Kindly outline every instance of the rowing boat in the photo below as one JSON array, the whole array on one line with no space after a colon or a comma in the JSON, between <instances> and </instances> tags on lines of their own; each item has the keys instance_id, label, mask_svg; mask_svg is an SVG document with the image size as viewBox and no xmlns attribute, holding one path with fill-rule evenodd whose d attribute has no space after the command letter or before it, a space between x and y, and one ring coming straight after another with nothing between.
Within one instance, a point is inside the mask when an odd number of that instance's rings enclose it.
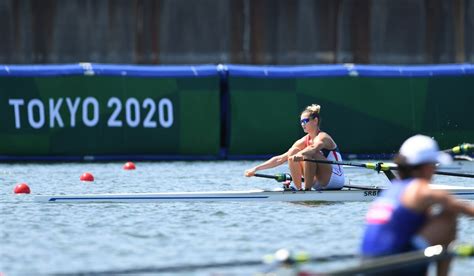
<instances>
[{"instance_id":1,"label":"rowing boat","mask_svg":"<svg viewBox=\"0 0 474 276\"><path fill-rule=\"evenodd\" d=\"M167 202L190 201L274 201L297 202L305 201L328 202L371 201L379 195L383 188L371 187L346 187L341 190L301 191L296 191L286 190L282 188L271 190L226 191L200 192L180 192L158 193L132 193L110 194L86 194L64 195L39 195L34 197L35 201L40 202L63 203L115 203L150 202ZM446 191L460 199L467 199L474 200L474 188L458 186L436 185L431 185L432 188Z\"/></svg>"}]
</instances>

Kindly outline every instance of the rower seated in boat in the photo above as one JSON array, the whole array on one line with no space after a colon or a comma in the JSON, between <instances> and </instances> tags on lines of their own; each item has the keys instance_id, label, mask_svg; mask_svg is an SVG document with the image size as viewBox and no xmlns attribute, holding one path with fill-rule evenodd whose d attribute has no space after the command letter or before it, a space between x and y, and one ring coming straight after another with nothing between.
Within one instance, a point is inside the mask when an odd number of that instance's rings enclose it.
<instances>
[{"instance_id":1,"label":"rower seated in boat","mask_svg":"<svg viewBox=\"0 0 474 276\"><path fill-rule=\"evenodd\" d=\"M474 208L467 203L457 200L445 191L430 188L429 184L436 169L436 163L446 164L450 162L451 157L445 153L439 151L437 143L429 137L421 135L416 135L406 140L401 147L398 156L394 159L398 167L400 179L393 181L390 188L382 192L381 196L372 204L366 216L366 226L361 248L362 255L367 259L417 250L423 250L428 246L441 244L446 247L455 239L457 219L458 214L465 214L474 217ZM426 275L428 265L422 264L390 271L382 275ZM447 275L449 267L449 258L438 262L437 275Z\"/></svg>"},{"instance_id":2,"label":"rower seated in boat","mask_svg":"<svg viewBox=\"0 0 474 276\"><path fill-rule=\"evenodd\" d=\"M343 161L337 145L328 133L321 131L320 126L321 119L320 114L321 106L314 104L305 108L300 115L300 123L306 135L296 141L288 151L280 155L275 156L264 162L252 168L245 171L245 176L254 176L256 171L276 167L288 161L290 171L295 187L300 190L303 189L302 182L302 176L304 176L305 182L304 188L307 190L316 189L341 189L344 185L345 178L343 169L341 165L335 164L319 163L304 161L304 159L331 161Z\"/></svg>"}]
</instances>

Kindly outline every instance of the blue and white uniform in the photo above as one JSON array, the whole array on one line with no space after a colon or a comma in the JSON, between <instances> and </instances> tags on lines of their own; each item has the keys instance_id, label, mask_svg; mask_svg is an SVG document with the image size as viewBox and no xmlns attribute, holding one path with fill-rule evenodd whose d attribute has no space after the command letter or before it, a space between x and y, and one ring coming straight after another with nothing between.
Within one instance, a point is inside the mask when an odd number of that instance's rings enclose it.
<instances>
[{"instance_id":1,"label":"blue and white uniform","mask_svg":"<svg viewBox=\"0 0 474 276\"><path fill-rule=\"evenodd\" d=\"M394 180L391 188L382 192L381 196L373 202L366 216L366 226L360 253L367 258L396 254L416 250L422 249L430 245L421 237L416 234L423 226L427 218L426 214L417 212L402 205L400 199L407 187L412 183L413 179L407 179L405 180ZM426 273L427 265L419 265L411 268L399 270L398 273L392 273L395 275L402 275L406 272L414 273L418 272L422 274Z\"/></svg>"},{"instance_id":2,"label":"blue and white uniform","mask_svg":"<svg viewBox=\"0 0 474 276\"><path fill-rule=\"evenodd\" d=\"M373 202L366 216L366 228L362 246L362 254L365 256L379 256L399 253L415 249L412 243L413 239L426 221L426 215L407 208L399 201L405 189L412 183L413 179L407 179L405 180L394 180L391 188L382 192L381 196Z\"/></svg>"}]
</instances>

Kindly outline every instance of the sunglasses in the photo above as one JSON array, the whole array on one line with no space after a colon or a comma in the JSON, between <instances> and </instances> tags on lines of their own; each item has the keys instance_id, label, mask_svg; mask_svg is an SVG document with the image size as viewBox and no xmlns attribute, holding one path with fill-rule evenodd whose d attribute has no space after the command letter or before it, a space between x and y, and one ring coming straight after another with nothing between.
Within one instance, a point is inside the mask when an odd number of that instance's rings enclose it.
<instances>
[{"instance_id":1,"label":"sunglasses","mask_svg":"<svg viewBox=\"0 0 474 276\"><path fill-rule=\"evenodd\" d=\"M316 114L314 115L313 115L308 118L301 119L300 122L301 125L304 126L309 123L310 120L313 119L318 118L320 117Z\"/></svg>"},{"instance_id":2,"label":"sunglasses","mask_svg":"<svg viewBox=\"0 0 474 276\"><path fill-rule=\"evenodd\" d=\"M301 119L300 122L302 126L304 126L309 123L310 119L311 118L303 118L305 119Z\"/></svg>"}]
</instances>

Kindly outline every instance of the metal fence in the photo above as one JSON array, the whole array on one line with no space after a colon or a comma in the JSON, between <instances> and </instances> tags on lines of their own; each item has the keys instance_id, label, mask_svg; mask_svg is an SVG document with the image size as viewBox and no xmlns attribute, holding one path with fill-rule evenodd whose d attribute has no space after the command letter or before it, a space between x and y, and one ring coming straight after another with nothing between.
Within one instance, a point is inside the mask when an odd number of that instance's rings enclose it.
<instances>
[{"instance_id":1,"label":"metal fence","mask_svg":"<svg viewBox=\"0 0 474 276\"><path fill-rule=\"evenodd\" d=\"M16 64L90 62L140 64L237 63L248 64L298 64L343 63L405 64L474 62L474 0L396 0L239 0L113 0L107 1L85 0L0 0L0 63Z\"/></svg>"}]
</instances>

